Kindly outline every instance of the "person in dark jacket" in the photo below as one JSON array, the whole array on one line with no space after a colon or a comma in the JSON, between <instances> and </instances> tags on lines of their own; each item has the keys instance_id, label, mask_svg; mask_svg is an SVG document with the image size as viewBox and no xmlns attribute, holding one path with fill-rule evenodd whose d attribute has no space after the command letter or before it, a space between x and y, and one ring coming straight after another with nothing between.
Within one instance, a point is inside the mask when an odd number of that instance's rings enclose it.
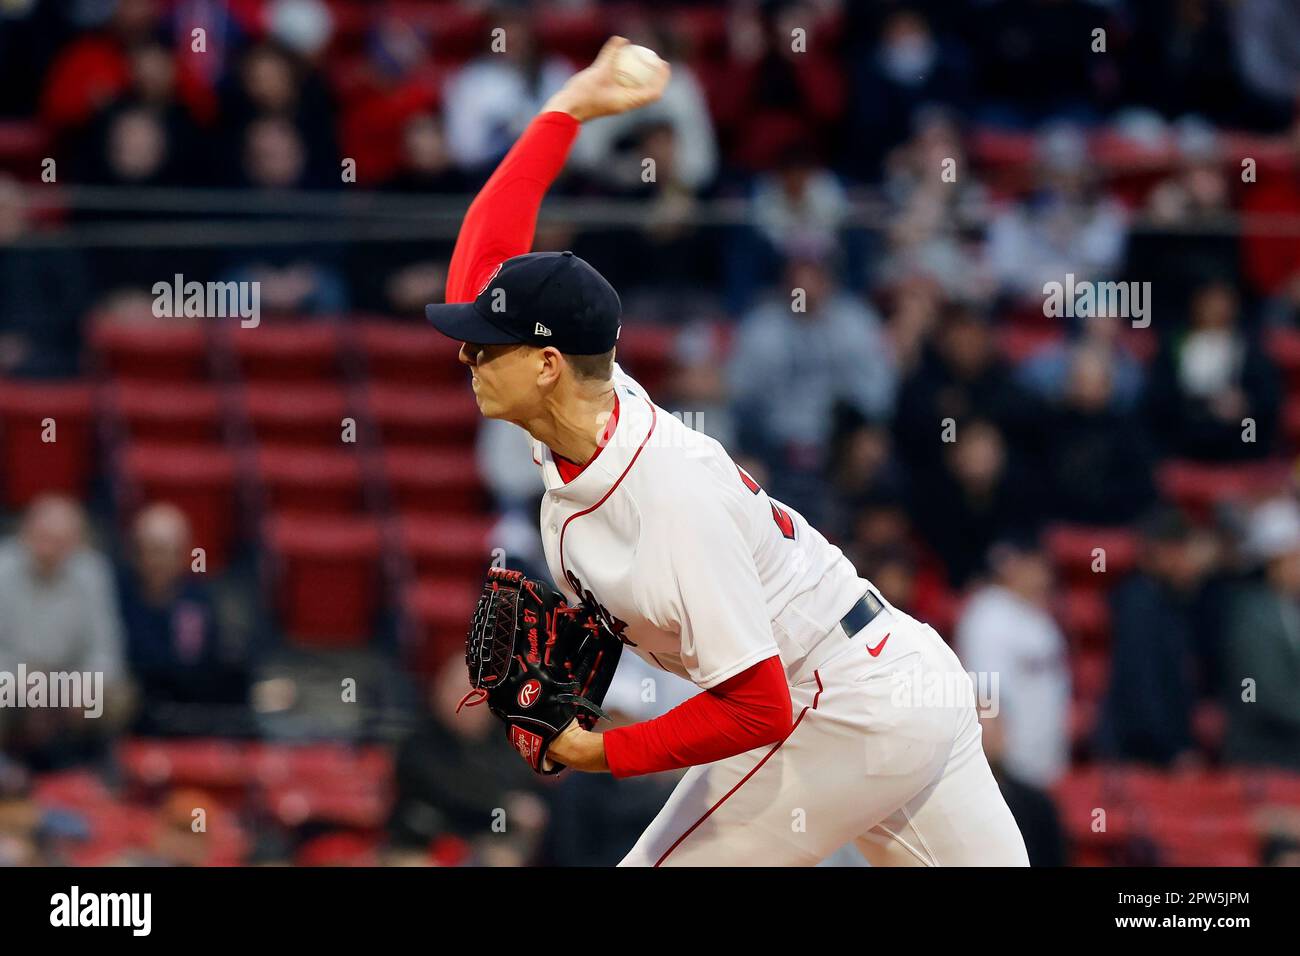
<instances>
[{"instance_id":1,"label":"person in dark jacket","mask_svg":"<svg viewBox=\"0 0 1300 956\"><path fill-rule=\"evenodd\" d=\"M1064 400L1051 412L1047 434L1048 453L1045 457L1052 490L1050 501L1054 516L1068 521L1097 525L1128 524L1150 505L1156 495L1151 476L1151 458L1144 437L1133 416L1113 407L1111 356L1094 347L1082 347L1074 352Z\"/></svg>"},{"instance_id":2,"label":"person in dark jacket","mask_svg":"<svg viewBox=\"0 0 1300 956\"><path fill-rule=\"evenodd\" d=\"M119 577L119 606L125 629L128 664L139 686L141 703L136 732L162 735L213 732L212 719L201 714L202 707L239 707L247 703L249 683L247 668L223 643L213 599L202 579L191 570L192 555L189 523L182 511L169 503L157 503L144 508L135 519L132 531L130 565Z\"/></svg>"},{"instance_id":3,"label":"person in dark jacket","mask_svg":"<svg viewBox=\"0 0 1300 956\"><path fill-rule=\"evenodd\" d=\"M1223 689L1228 719L1224 759L1234 763L1270 765L1300 770L1300 508L1292 498L1282 498L1263 504L1252 514L1243 551L1263 567L1261 580L1243 586L1233 604L1224 652Z\"/></svg>"},{"instance_id":4,"label":"person in dark jacket","mask_svg":"<svg viewBox=\"0 0 1300 956\"><path fill-rule=\"evenodd\" d=\"M1192 753L1192 715L1206 671L1204 650L1216 623L1210 592L1204 587L1208 564L1203 543L1179 511L1168 507L1153 512L1143 521L1140 566L1118 586L1112 596L1112 631L1110 680L1097 731L1098 753L1108 758L1166 766Z\"/></svg>"}]
</instances>

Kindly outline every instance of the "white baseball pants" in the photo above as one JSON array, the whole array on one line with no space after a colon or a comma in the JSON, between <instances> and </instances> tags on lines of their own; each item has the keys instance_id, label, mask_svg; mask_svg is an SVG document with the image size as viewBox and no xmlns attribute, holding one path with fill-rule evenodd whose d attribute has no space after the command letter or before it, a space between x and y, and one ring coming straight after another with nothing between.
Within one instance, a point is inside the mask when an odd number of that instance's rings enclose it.
<instances>
[{"instance_id":1,"label":"white baseball pants","mask_svg":"<svg viewBox=\"0 0 1300 956\"><path fill-rule=\"evenodd\" d=\"M852 841L873 866L1028 866L1025 843L985 759L970 681L956 656L932 628L887 605L885 610L850 640L838 629L827 638L843 641L842 647L824 642L830 654L791 688L795 726L783 742L689 770L620 866L812 866ZM965 679L965 696L946 696L938 688L959 686Z\"/></svg>"}]
</instances>

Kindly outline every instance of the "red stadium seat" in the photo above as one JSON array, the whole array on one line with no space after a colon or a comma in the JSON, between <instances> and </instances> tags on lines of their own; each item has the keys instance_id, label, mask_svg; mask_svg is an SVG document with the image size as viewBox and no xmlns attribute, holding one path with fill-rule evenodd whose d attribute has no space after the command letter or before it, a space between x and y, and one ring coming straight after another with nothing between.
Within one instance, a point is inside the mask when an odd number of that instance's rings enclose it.
<instances>
[{"instance_id":1,"label":"red stadium seat","mask_svg":"<svg viewBox=\"0 0 1300 956\"><path fill-rule=\"evenodd\" d=\"M438 383L468 387L468 371L458 360L459 344L451 341L429 325L370 320L358 323L355 328L356 339L371 379L387 383L426 386Z\"/></svg>"},{"instance_id":2,"label":"red stadium seat","mask_svg":"<svg viewBox=\"0 0 1300 956\"><path fill-rule=\"evenodd\" d=\"M261 446L251 458L253 481L263 494L263 506L276 513L306 513L351 514L363 511L366 503L361 460L352 450L336 449L305 449L293 447Z\"/></svg>"},{"instance_id":3,"label":"red stadium seat","mask_svg":"<svg viewBox=\"0 0 1300 956\"><path fill-rule=\"evenodd\" d=\"M447 580L435 578L416 582L406 589L403 601L408 627L405 655L410 665L423 675L431 675L443 664L449 655L463 655L467 623L472 614L481 589L480 583L458 579Z\"/></svg>"},{"instance_id":4,"label":"red stadium seat","mask_svg":"<svg viewBox=\"0 0 1300 956\"><path fill-rule=\"evenodd\" d=\"M1066 580L1081 585L1105 588L1132 569L1137 557L1137 538L1132 532L1121 528L1106 528L1062 524L1051 527L1045 535L1046 543L1056 568ZM1094 555L1095 549L1102 549L1103 555ZM1104 556L1104 572L1099 561Z\"/></svg>"},{"instance_id":5,"label":"red stadium seat","mask_svg":"<svg viewBox=\"0 0 1300 956\"><path fill-rule=\"evenodd\" d=\"M248 381L299 382L336 379L340 373L340 327L330 323L315 321L288 322L277 324L265 323L249 328L241 327L236 319L224 329L240 375Z\"/></svg>"},{"instance_id":6,"label":"red stadium seat","mask_svg":"<svg viewBox=\"0 0 1300 956\"><path fill-rule=\"evenodd\" d=\"M19 177L26 177L39 167L41 158L48 155L48 134L40 122L24 120L6 120L0 123L0 169L5 169Z\"/></svg>"},{"instance_id":7,"label":"red stadium seat","mask_svg":"<svg viewBox=\"0 0 1300 956\"><path fill-rule=\"evenodd\" d=\"M93 393L91 386L81 382L59 383L0 381L0 466L4 505L10 508L23 507L42 493L55 492L81 498L86 494L94 469Z\"/></svg>"},{"instance_id":8,"label":"red stadium seat","mask_svg":"<svg viewBox=\"0 0 1300 956\"><path fill-rule=\"evenodd\" d=\"M464 447L472 444L477 433L480 415L471 391L463 386L444 387L435 389L380 385L373 385L366 390L364 401L382 444L388 447L404 446L428 449L433 448Z\"/></svg>"},{"instance_id":9,"label":"red stadium seat","mask_svg":"<svg viewBox=\"0 0 1300 956\"><path fill-rule=\"evenodd\" d=\"M136 440L151 440L181 442L219 442L223 439L224 409L221 393L217 387L206 384L159 383L132 380L116 382L104 388L99 402L120 436Z\"/></svg>"},{"instance_id":10,"label":"red stadium seat","mask_svg":"<svg viewBox=\"0 0 1300 956\"><path fill-rule=\"evenodd\" d=\"M1207 517L1215 505L1228 501L1251 501L1280 493L1285 489L1291 466L1285 462L1268 461L1248 464L1212 465L1180 460L1165 463L1157 472L1157 481L1163 493L1191 514L1200 518Z\"/></svg>"},{"instance_id":11,"label":"red stadium seat","mask_svg":"<svg viewBox=\"0 0 1300 956\"><path fill-rule=\"evenodd\" d=\"M271 563L272 587L284 631L300 644L322 647L360 646L370 640L380 600L380 533L377 524L367 518L282 515L266 520L262 535Z\"/></svg>"},{"instance_id":12,"label":"red stadium seat","mask_svg":"<svg viewBox=\"0 0 1300 956\"><path fill-rule=\"evenodd\" d=\"M654 397L664 384L673 365L677 330L663 326L640 324L624 324L617 347L617 360L622 368L642 385Z\"/></svg>"},{"instance_id":13,"label":"red stadium seat","mask_svg":"<svg viewBox=\"0 0 1300 956\"><path fill-rule=\"evenodd\" d=\"M210 346L208 331L204 325L186 320L157 320L125 322L103 319L92 323L89 345L97 366L102 373L117 378L153 381L197 382L208 379Z\"/></svg>"},{"instance_id":14,"label":"red stadium seat","mask_svg":"<svg viewBox=\"0 0 1300 956\"><path fill-rule=\"evenodd\" d=\"M238 741L214 739L177 740L173 741L144 738L124 740L118 755L124 773L131 782L147 788L186 786L221 789L245 787L253 780L253 766L248 748Z\"/></svg>"},{"instance_id":15,"label":"red stadium seat","mask_svg":"<svg viewBox=\"0 0 1300 956\"><path fill-rule=\"evenodd\" d=\"M59 807L69 809L98 805L113 802L114 796L99 775L89 770L78 769L40 774L34 778L31 793L32 800L41 807Z\"/></svg>"},{"instance_id":16,"label":"red stadium seat","mask_svg":"<svg viewBox=\"0 0 1300 956\"><path fill-rule=\"evenodd\" d=\"M1300 809L1300 773L1280 770L1262 770L1259 774L1259 799L1266 804L1276 806L1286 806Z\"/></svg>"},{"instance_id":17,"label":"red stadium seat","mask_svg":"<svg viewBox=\"0 0 1300 956\"><path fill-rule=\"evenodd\" d=\"M592 9L554 9L545 7L538 10L536 25L539 43L546 49L567 58L575 63L584 65L594 58L611 32L606 19L599 11Z\"/></svg>"},{"instance_id":18,"label":"red stadium seat","mask_svg":"<svg viewBox=\"0 0 1300 956\"><path fill-rule=\"evenodd\" d=\"M1300 390L1300 330L1286 329L1277 329L1268 334L1265 344L1269 355L1279 367L1286 381L1286 389L1291 395Z\"/></svg>"},{"instance_id":19,"label":"red stadium seat","mask_svg":"<svg viewBox=\"0 0 1300 956\"><path fill-rule=\"evenodd\" d=\"M185 512L191 524L193 546L204 548L208 571L218 570L225 566L236 538L237 517L236 468L234 455L223 447L206 445L175 445L156 443L134 443L126 447L118 460L118 475L122 490L121 509L127 515L147 504L162 501L171 502Z\"/></svg>"},{"instance_id":20,"label":"red stadium seat","mask_svg":"<svg viewBox=\"0 0 1300 956\"><path fill-rule=\"evenodd\" d=\"M345 419L353 417L344 387L334 384L287 385L271 384L256 384L236 388L236 404L250 425L253 436L259 442L338 449L345 447Z\"/></svg>"},{"instance_id":21,"label":"red stadium seat","mask_svg":"<svg viewBox=\"0 0 1300 956\"><path fill-rule=\"evenodd\" d=\"M1074 652L1071 656L1073 691L1076 697L1087 701L1098 702L1105 692L1109 681L1110 659L1109 654L1104 650L1093 648Z\"/></svg>"},{"instance_id":22,"label":"red stadium seat","mask_svg":"<svg viewBox=\"0 0 1300 956\"><path fill-rule=\"evenodd\" d=\"M307 782L314 786L349 786L367 785L377 789L385 785L392 773L392 756L383 746L356 747L340 743L302 745L256 744L250 746L249 753L257 781L265 787L298 780Z\"/></svg>"},{"instance_id":23,"label":"red stadium seat","mask_svg":"<svg viewBox=\"0 0 1300 956\"><path fill-rule=\"evenodd\" d=\"M1028 326L1016 324L1001 326L997 332L997 338L1002 355L1011 363L1019 363L1035 355L1049 346L1057 345L1065 341L1065 335L1061 327L1057 325Z\"/></svg>"},{"instance_id":24,"label":"red stadium seat","mask_svg":"<svg viewBox=\"0 0 1300 956\"><path fill-rule=\"evenodd\" d=\"M461 579L477 582L481 580L491 560L489 536L494 523L491 518L478 518L438 516L405 516L396 522L395 539L401 552L418 578L438 577L446 580Z\"/></svg>"},{"instance_id":25,"label":"red stadium seat","mask_svg":"<svg viewBox=\"0 0 1300 956\"><path fill-rule=\"evenodd\" d=\"M468 449L460 450L454 449L431 451L398 448L385 450L381 457L381 467L394 510L404 514L463 514L480 512L486 502L474 453Z\"/></svg>"},{"instance_id":26,"label":"red stadium seat","mask_svg":"<svg viewBox=\"0 0 1300 956\"><path fill-rule=\"evenodd\" d=\"M1287 449L1293 452L1300 448L1300 394L1294 394L1286 398L1282 411L1282 432Z\"/></svg>"},{"instance_id":27,"label":"red stadium seat","mask_svg":"<svg viewBox=\"0 0 1300 956\"><path fill-rule=\"evenodd\" d=\"M1058 616L1063 630L1074 648L1083 645L1105 646L1109 641L1110 625L1110 608L1105 595L1092 587L1068 587L1058 601Z\"/></svg>"},{"instance_id":28,"label":"red stadium seat","mask_svg":"<svg viewBox=\"0 0 1300 956\"><path fill-rule=\"evenodd\" d=\"M1145 829L1159 849L1159 859L1162 865L1184 867L1207 866L1258 866L1261 858L1260 836L1255 823L1246 812L1218 813L1202 811L1194 813L1157 813L1145 823Z\"/></svg>"}]
</instances>

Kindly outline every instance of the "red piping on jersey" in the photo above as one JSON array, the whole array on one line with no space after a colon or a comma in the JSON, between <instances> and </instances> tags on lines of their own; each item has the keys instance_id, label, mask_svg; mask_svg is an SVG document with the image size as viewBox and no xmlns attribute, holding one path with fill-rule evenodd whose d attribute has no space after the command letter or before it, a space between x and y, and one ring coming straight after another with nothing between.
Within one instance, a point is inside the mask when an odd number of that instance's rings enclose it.
<instances>
[{"instance_id":1,"label":"red piping on jersey","mask_svg":"<svg viewBox=\"0 0 1300 956\"><path fill-rule=\"evenodd\" d=\"M816 710L824 688L818 671L814 671L814 676L817 682L818 690L811 705L804 707L792 726L789 734L771 748L768 752L732 789L721 798L679 837L661 856L654 865L657 869L679 845L760 770L765 764L795 732L809 710Z\"/></svg>"},{"instance_id":2,"label":"red piping on jersey","mask_svg":"<svg viewBox=\"0 0 1300 956\"><path fill-rule=\"evenodd\" d=\"M598 509L614 492L636 462L653 433L657 424L657 413L653 404L646 399L646 403L650 408L652 417L651 426L627 466L599 501L585 510L576 513L567 518L561 528L558 547L562 573L566 583L568 583L567 567L564 559L563 544L564 536L568 526L573 520L591 513Z\"/></svg>"}]
</instances>

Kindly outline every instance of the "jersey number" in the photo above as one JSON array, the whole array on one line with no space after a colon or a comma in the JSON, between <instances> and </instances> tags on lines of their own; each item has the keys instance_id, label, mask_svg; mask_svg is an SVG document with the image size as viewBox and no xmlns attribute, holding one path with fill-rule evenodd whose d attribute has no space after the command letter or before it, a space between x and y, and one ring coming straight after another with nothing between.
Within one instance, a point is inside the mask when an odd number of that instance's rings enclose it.
<instances>
[{"instance_id":1,"label":"jersey number","mask_svg":"<svg viewBox=\"0 0 1300 956\"><path fill-rule=\"evenodd\" d=\"M773 520L784 537L790 540L795 540L795 528L793 520L789 513L772 501L771 508ZM756 495L762 491L761 486L740 466L736 465L739 474L742 481L751 492Z\"/></svg>"}]
</instances>

